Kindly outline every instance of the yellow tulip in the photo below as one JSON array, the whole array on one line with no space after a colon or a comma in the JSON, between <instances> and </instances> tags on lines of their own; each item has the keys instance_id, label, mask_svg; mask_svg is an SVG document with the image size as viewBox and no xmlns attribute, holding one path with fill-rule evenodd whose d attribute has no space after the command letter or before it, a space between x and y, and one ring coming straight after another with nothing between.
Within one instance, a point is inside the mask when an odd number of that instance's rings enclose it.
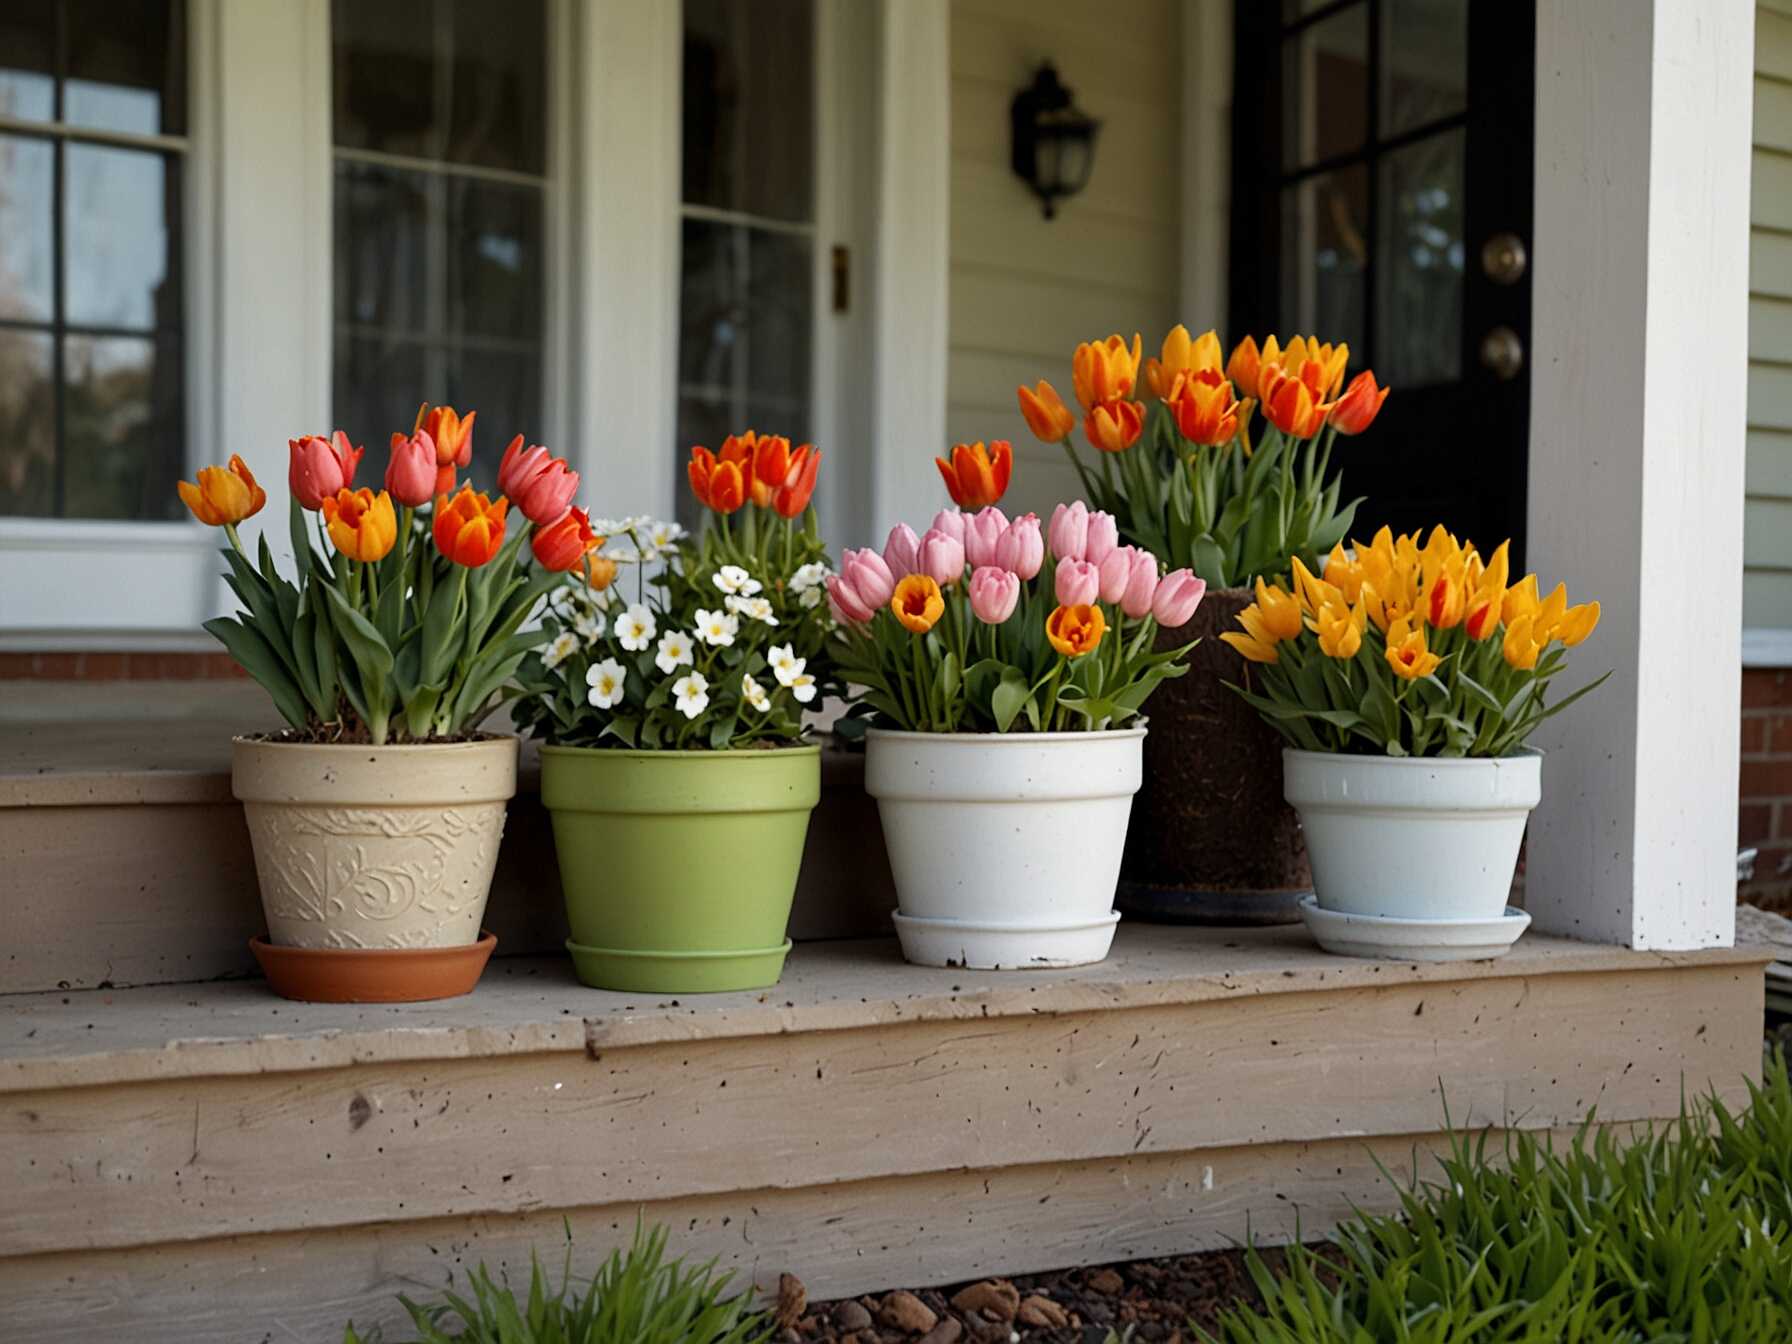
<instances>
[{"instance_id":1,"label":"yellow tulip","mask_svg":"<svg viewBox=\"0 0 1792 1344\"><path fill-rule=\"evenodd\" d=\"M1136 382L1141 353L1141 337L1136 333L1130 349L1117 333L1103 342L1080 344L1073 355L1073 383L1075 394L1085 411L1093 411L1097 405L1130 399Z\"/></svg>"},{"instance_id":2,"label":"yellow tulip","mask_svg":"<svg viewBox=\"0 0 1792 1344\"><path fill-rule=\"evenodd\" d=\"M337 550L350 559L368 563L383 559L391 550L396 540L398 527L394 506L389 493L383 490L376 494L364 487L358 490L341 489L335 497L327 497L320 501L320 509L330 537Z\"/></svg>"},{"instance_id":3,"label":"yellow tulip","mask_svg":"<svg viewBox=\"0 0 1792 1344\"><path fill-rule=\"evenodd\" d=\"M1545 643L1557 635L1558 628L1565 617L1568 605L1565 585L1559 583L1541 603L1534 619L1535 638Z\"/></svg>"},{"instance_id":4,"label":"yellow tulip","mask_svg":"<svg viewBox=\"0 0 1792 1344\"><path fill-rule=\"evenodd\" d=\"M231 527L258 512L266 503L266 494L240 456L233 454L227 467L208 466L197 471L197 483L177 481L177 493L197 519L208 526Z\"/></svg>"},{"instance_id":5,"label":"yellow tulip","mask_svg":"<svg viewBox=\"0 0 1792 1344\"><path fill-rule=\"evenodd\" d=\"M1506 591L1502 604L1502 620L1509 629L1520 616L1530 615L1534 617L1541 605L1536 574L1529 574Z\"/></svg>"},{"instance_id":6,"label":"yellow tulip","mask_svg":"<svg viewBox=\"0 0 1792 1344\"><path fill-rule=\"evenodd\" d=\"M1238 616L1239 623L1245 627L1244 633L1229 631L1221 633L1220 639L1249 661L1270 664L1279 662L1277 640L1265 627L1261 611L1254 604L1245 608Z\"/></svg>"},{"instance_id":7,"label":"yellow tulip","mask_svg":"<svg viewBox=\"0 0 1792 1344\"><path fill-rule=\"evenodd\" d=\"M1335 544L1325 561L1321 573L1323 579L1338 589L1346 601L1354 605L1359 599L1365 576L1364 571L1355 554L1346 551L1340 542Z\"/></svg>"},{"instance_id":8,"label":"yellow tulip","mask_svg":"<svg viewBox=\"0 0 1792 1344\"><path fill-rule=\"evenodd\" d=\"M1297 637L1302 629L1302 617L1301 606L1294 597L1278 585L1266 585L1262 577L1257 577L1255 589L1256 601L1251 609L1259 613L1263 628L1273 643Z\"/></svg>"},{"instance_id":9,"label":"yellow tulip","mask_svg":"<svg viewBox=\"0 0 1792 1344\"><path fill-rule=\"evenodd\" d=\"M1352 609L1329 603L1317 613L1314 622L1320 648L1325 655L1337 659L1349 659L1355 657L1361 647L1367 614L1366 609L1360 605Z\"/></svg>"},{"instance_id":10,"label":"yellow tulip","mask_svg":"<svg viewBox=\"0 0 1792 1344\"><path fill-rule=\"evenodd\" d=\"M1525 612L1508 624L1506 634L1502 644L1502 654L1508 665L1519 670L1533 670L1546 640L1535 639L1533 634L1534 616Z\"/></svg>"},{"instance_id":11,"label":"yellow tulip","mask_svg":"<svg viewBox=\"0 0 1792 1344\"><path fill-rule=\"evenodd\" d=\"M1328 604L1345 605L1343 594L1336 586L1313 575L1298 557L1293 557L1292 564L1295 590L1298 596L1301 609L1306 615L1313 615Z\"/></svg>"},{"instance_id":12,"label":"yellow tulip","mask_svg":"<svg viewBox=\"0 0 1792 1344\"><path fill-rule=\"evenodd\" d=\"M1492 562L1473 579L1474 595L1469 601L1464 627L1469 637L1476 640L1484 639L1496 629L1499 623L1509 571L1509 540L1496 549ZM1471 565L1471 576L1476 567Z\"/></svg>"},{"instance_id":13,"label":"yellow tulip","mask_svg":"<svg viewBox=\"0 0 1792 1344\"><path fill-rule=\"evenodd\" d=\"M1428 650L1423 626L1411 626L1403 617L1387 630L1386 660L1397 676L1407 680L1417 680L1431 675L1441 663L1441 657Z\"/></svg>"},{"instance_id":14,"label":"yellow tulip","mask_svg":"<svg viewBox=\"0 0 1792 1344\"><path fill-rule=\"evenodd\" d=\"M1573 647L1584 641L1594 631L1600 616L1600 604L1596 601L1568 608L1552 633L1566 646Z\"/></svg>"},{"instance_id":15,"label":"yellow tulip","mask_svg":"<svg viewBox=\"0 0 1792 1344\"><path fill-rule=\"evenodd\" d=\"M1349 356L1349 347L1346 343L1322 344L1316 338L1293 337L1282 354L1280 364L1289 376L1298 378L1307 386L1315 401L1335 399L1341 387Z\"/></svg>"},{"instance_id":16,"label":"yellow tulip","mask_svg":"<svg viewBox=\"0 0 1792 1344\"><path fill-rule=\"evenodd\" d=\"M1426 618L1429 625L1437 629L1449 629L1461 624L1467 611L1469 591L1464 567L1459 562L1439 573L1427 590Z\"/></svg>"},{"instance_id":17,"label":"yellow tulip","mask_svg":"<svg viewBox=\"0 0 1792 1344\"><path fill-rule=\"evenodd\" d=\"M1154 396L1169 401L1180 376L1209 372L1214 376L1209 381L1217 382L1222 366L1221 347L1216 333L1211 330L1194 340L1185 326L1179 324L1166 335L1161 348L1161 358L1147 358L1145 362L1146 381Z\"/></svg>"}]
</instances>

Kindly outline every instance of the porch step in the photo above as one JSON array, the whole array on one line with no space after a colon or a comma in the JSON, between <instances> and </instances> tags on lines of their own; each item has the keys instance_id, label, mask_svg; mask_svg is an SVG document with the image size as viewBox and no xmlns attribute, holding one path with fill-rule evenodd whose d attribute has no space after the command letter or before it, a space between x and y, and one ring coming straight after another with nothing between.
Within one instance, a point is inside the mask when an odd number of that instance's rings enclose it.
<instances>
[{"instance_id":1,"label":"porch step","mask_svg":"<svg viewBox=\"0 0 1792 1344\"><path fill-rule=\"evenodd\" d=\"M1530 935L1504 960L1448 967L1354 961L1317 953L1299 929L1219 932L1123 926L1109 962L1071 972L985 973L907 967L888 940L802 945L776 990L685 999L615 995L578 988L563 957L498 961L469 999L391 1007L301 1007L246 982L15 996L0 1011L0 1338L51 1341L337 1340L343 1324L398 1320L391 1296L460 1283L475 1262L525 1271L531 1246L557 1267L565 1224L584 1273L643 1216L671 1225L677 1248L735 1266L763 1284L795 1271L817 1297L1197 1249L1237 1238L1324 1234L1351 1204L1389 1204L1375 1161L1406 1171L1449 1111L1459 1124L1551 1128L1574 1124L1595 1104L1608 1123L1666 1118L1707 1083L1733 1098L1759 1062L1763 951L1648 954Z\"/></svg>"},{"instance_id":2,"label":"porch step","mask_svg":"<svg viewBox=\"0 0 1792 1344\"><path fill-rule=\"evenodd\" d=\"M256 973L246 940L265 929L246 824L229 785L231 735L278 726L264 693L250 683L232 682L208 686L124 684L47 690L42 682L0 698L0 873L0 920L8 933L0 957L0 994L198 981ZM863 755L828 748L823 754L823 799L814 816L790 929L798 940L886 934L895 900L874 803L863 792ZM518 796L510 808L487 917L502 956L560 954L567 936L550 823L539 801L539 748L525 742Z\"/></svg>"}]
</instances>

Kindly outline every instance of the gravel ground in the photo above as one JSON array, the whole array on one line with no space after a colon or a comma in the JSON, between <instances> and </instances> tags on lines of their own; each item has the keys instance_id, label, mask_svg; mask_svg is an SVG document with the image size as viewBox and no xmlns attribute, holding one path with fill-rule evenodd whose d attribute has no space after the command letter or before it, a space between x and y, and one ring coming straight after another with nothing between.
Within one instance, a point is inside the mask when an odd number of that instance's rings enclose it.
<instances>
[{"instance_id":1,"label":"gravel ground","mask_svg":"<svg viewBox=\"0 0 1792 1344\"><path fill-rule=\"evenodd\" d=\"M1211 1330L1220 1312L1236 1301L1257 1301L1241 1252L1232 1250L964 1284L941 1289L903 1290L835 1302L809 1303L800 1282L786 1275L779 1301L784 1344L994 1344L1018 1341L1041 1344L1102 1344L1111 1329L1138 1343L1192 1344L1191 1321ZM1280 1252L1268 1251L1265 1259L1279 1265Z\"/></svg>"}]
</instances>

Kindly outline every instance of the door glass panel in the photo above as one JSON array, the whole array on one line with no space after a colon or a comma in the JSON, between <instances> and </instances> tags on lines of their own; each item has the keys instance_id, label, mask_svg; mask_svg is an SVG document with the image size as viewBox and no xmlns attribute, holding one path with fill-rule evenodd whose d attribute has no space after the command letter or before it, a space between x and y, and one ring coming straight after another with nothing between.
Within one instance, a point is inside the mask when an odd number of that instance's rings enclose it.
<instances>
[{"instance_id":1,"label":"door glass panel","mask_svg":"<svg viewBox=\"0 0 1792 1344\"><path fill-rule=\"evenodd\" d=\"M50 321L53 316L54 145L51 141L24 137L0 136L0 319Z\"/></svg>"},{"instance_id":2,"label":"door glass panel","mask_svg":"<svg viewBox=\"0 0 1792 1344\"><path fill-rule=\"evenodd\" d=\"M49 121L54 117L54 0L11 0L0 8L0 115L23 120Z\"/></svg>"},{"instance_id":3,"label":"door glass panel","mask_svg":"<svg viewBox=\"0 0 1792 1344\"><path fill-rule=\"evenodd\" d=\"M1381 119L1383 135L1392 135L1461 112L1466 106L1467 78L1467 4L1462 0L1384 0L1381 51Z\"/></svg>"},{"instance_id":4,"label":"door glass panel","mask_svg":"<svg viewBox=\"0 0 1792 1344\"><path fill-rule=\"evenodd\" d=\"M186 133L186 47L185 5L167 0L63 0L68 63L62 119L71 125L130 133L181 135Z\"/></svg>"},{"instance_id":5,"label":"door glass panel","mask_svg":"<svg viewBox=\"0 0 1792 1344\"><path fill-rule=\"evenodd\" d=\"M1306 179L1282 191L1280 285L1283 306L1278 329L1284 337L1305 333L1329 342L1344 341L1361 350L1364 335L1365 275L1368 253L1367 223L1368 172L1361 163L1338 171Z\"/></svg>"},{"instance_id":6,"label":"door glass panel","mask_svg":"<svg viewBox=\"0 0 1792 1344\"><path fill-rule=\"evenodd\" d=\"M1453 380L1460 377L1464 266L1464 131L1458 129L1427 138L1383 157L1380 164L1380 237L1377 249L1378 343L1376 366L1387 382L1408 387Z\"/></svg>"},{"instance_id":7,"label":"door glass panel","mask_svg":"<svg viewBox=\"0 0 1792 1344\"><path fill-rule=\"evenodd\" d=\"M1360 3L1300 30L1284 42L1283 117L1283 165L1289 170L1362 149L1368 130L1368 6Z\"/></svg>"},{"instance_id":8,"label":"door glass panel","mask_svg":"<svg viewBox=\"0 0 1792 1344\"><path fill-rule=\"evenodd\" d=\"M167 324L178 315L178 211L171 207L179 198L177 158L160 153L72 143L65 149L64 245L67 321L76 324L144 330Z\"/></svg>"},{"instance_id":9,"label":"door glass panel","mask_svg":"<svg viewBox=\"0 0 1792 1344\"><path fill-rule=\"evenodd\" d=\"M53 383L53 336L43 332L0 329L0 515L51 515L56 512L55 391Z\"/></svg>"},{"instance_id":10,"label":"door glass panel","mask_svg":"<svg viewBox=\"0 0 1792 1344\"><path fill-rule=\"evenodd\" d=\"M69 336L64 350L66 473L66 512L77 517L118 519L183 516L177 497L171 498L165 484L179 475L182 461L181 426L182 373L178 338Z\"/></svg>"},{"instance_id":11,"label":"door glass panel","mask_svg":"<svg viewBox=\"0 0 1792 1344\"><path fill-rule=\"evenodd\" d=\"M683 396L697 401L752 403L774 416L766 422L734 426L799 437L791 423L806 419L811 361L811 239L804 236L688 218L683 225L683 289L681 299L680 379Z\"/></svg>"},{"instance_id":12,"label":"door glass panel","mask_svg":"<svg viewBox=\"0 0 1792 1344\"><path fill-rule=\"evenodd\" d=\"M783 220L807 220L813 217L814 179L814 0L757 0L749 6L732 0L684 0L683 202Z\"/></svg>"}]
</instances>

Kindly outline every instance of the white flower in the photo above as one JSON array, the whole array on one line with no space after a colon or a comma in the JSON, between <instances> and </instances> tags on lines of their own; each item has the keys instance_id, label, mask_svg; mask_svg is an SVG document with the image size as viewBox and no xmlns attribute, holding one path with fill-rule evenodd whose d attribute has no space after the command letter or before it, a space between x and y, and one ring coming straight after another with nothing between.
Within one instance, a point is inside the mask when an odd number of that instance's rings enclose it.
<instances>
[{"instance_id":1,"label":"white flower","mask_svg":"<svg viewBox=\"0 0 1792 1344\"><path fill-rule=\"evenodd\" d=\"M801 703L807 703L813 699L817 693L816 680L812 675L805 673L798 673L788 684L795 698Z\"/></svg>"},{"instance_id":2,"label":"white flower","mask_svg":"<svg viewBox=\"0 0 1792 1344\"><path fill-rule=\"evenodd\" d=\"M791 645L773 645L768 652L768 662L779 684L785 687L792 687L798 677L802 675L807 661L796 657Z\"/></svg>"},{"instance_id":3,"label":"white flower","mask_svg":"<svg viewBox=\"0 0 1792 1344\"><path fill-rule=\"evenodd\" d=\"M589 687L588 700L592 706L602 709L609 709L622 700L626 673L624 667L611 657L587 669L586 680Z\"/></svg>"},{"instance_id":4,"label":"white flower","mask_svg":"<svg viewBox=\"0 0 1792 1344\"><path fill-rule=\"evenodd\" d=\"M819 562L812 562L799 568L789 581L790 592L801 594L810 591L819 591L832 572L827 565Z\"/></svg>"},{"instance_id":5,"label":"white flower","mask_svg":"<svg viewBox=\"0 0 1792 1344\"><path fill-rule=\"evenodd\" d=\"M768 712L771 706L770 698L764 687L749 675L742 675L742 696L746 703L760 713Z\"/></svg>"},{"instance_id":6,"label":"white flower","mask_svg":"<svg viewBox=\"0 0 1792 1344\"><path fill-rule=\"evenodd\" d=\"M578 635L571 631L564 631L556 637L543 654L544 667L551 670L557 667L583 646Z\"/></svg>"},{"instance_id":7,"label":"white flower","mask_svg":"<svg viewBox=\"0 0 1792 1344\"><path fill-rule=\"evenodd\" d=\"M625 650L638 653L646 649L656 633L656 623L652 612L642 604L631 604L615 621L615 632Z\"/></svg>"},{"instance_id":8,"label":"white flower","mask_svg":"<svg viewBox=\"0 0 1792 1344\"><path fill-rule=\"evenodd\" d=\"M608 542L600 553L604 557L621 564L634 564L641 563L643 559L642 552L630 541L625 537Z\"/></svg>"},{"instance_id":9,"label":"white flower","mask_svg":"<svg viewBox=\"0 0 1792 1344\"><path fill-rule=\"evenodd\" d=\"M805 609L813 609L820 605L824 599L824 589L818 586L805 589L798 596L799 604Z\"/></svg>"},{"instance_id":10,"label":"white flower","mask_svg":"<svg viewBox=\"0 0 1792 1344\"><path fill-rule=\"evenodd\" d=\"M677 551L680 542L688 535L686 529L675 522L652 520L645 524L645 529L650 545L658 552L669 553Z\"/></svg>"},{"instance_id":11,"label":"white flower","mask_svg":"<svg viewBox=\"0 0 1792 1344\"><path fill-rule=\"evenodd\" d=\"M779 624L770 601L764 597L746 597L731 595L724 600L728 610L746 619L758 620L769 626L775 626Z\"/></svg>"},{"instance_id":12,"label":"white flower","mask_svg":"<svg viewBox=\"0 0 1792 1344\"><path fill-rule=\"evenodd\" d=\"M677 709L689 719L694 720L702 714L709 704L707 680L698 672L692 671L674 683L673 690Z\"/></svg>"},{"instance_id":13,"label":"white flower","mask_svg":"<svg viewBox=\"0 0 1792 1344\"><path fill-rule=\"evenodd\" d=\"M578 613L573 622L573 631L589 645L602 637L607 627L607 619L600 611Z\"/></svg>"},{"instance_id":14,"label":"white flower","mask_svg":"<svg viewBox=\"0 0 1792 1344\"><path fill-rule=\"evenodd\" d=\"M696 613L696 637L703 642L715 647L729 647L739 632L739 618L731 613L699 609Z\"/></svg>"},{"instance_id":15,"label":"white flower","mask_svg":"<svg viewBox=\"0 0 1792 1344\"><path fill-rule=\"evenodd\" d=\"M681 632L675 631L668 633L661 638L657 646L656 665L662 673L671 674L678 666L691 664L693 660L693 651L689 636Z\"/></svg>"},{"instance_id":16,"label":"white flower","mask_svg":"<svg viewBox=\"0 0 1792 1344\"><path fill-rule=\"evenodd\" d=\"M732 595L736 594L749 597L760 592L763 587L759 581L752 578L744 568L734 565L725 565L720 568L712 578L712 582L724 593Z\"/></svg>"}]
</instances>

